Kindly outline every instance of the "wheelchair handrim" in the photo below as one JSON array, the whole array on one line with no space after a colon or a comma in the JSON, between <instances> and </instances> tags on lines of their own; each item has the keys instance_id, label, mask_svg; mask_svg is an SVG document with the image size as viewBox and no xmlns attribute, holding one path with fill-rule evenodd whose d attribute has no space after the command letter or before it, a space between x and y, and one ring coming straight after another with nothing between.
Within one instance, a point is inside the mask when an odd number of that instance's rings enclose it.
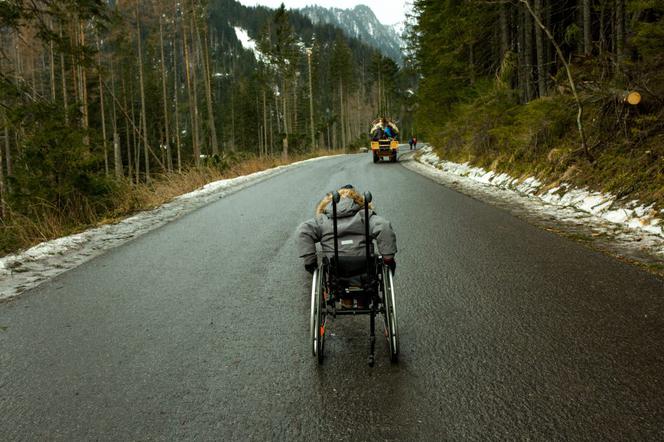
<instances>
[{"instance_id":1,"label":"wheelchair handrim","mask_svg":"<svg viewBox=\"0 0 664 442\"><path fill-rule=\"evenodd\" d=\"M391 309L392 331L393 336L390 337L393 341L394 351L394 355L398 354L398 340L397 317L397 313L395 297L394 282L392 272L388 270L388 274L390 282Z\"/></svg>"},{"instance_id":2,"label":"wheelchair handrim","mask_svg":"<svg viewBox=\"0 0 664 442\"><path fill-rule=\"evenodd\" d=\"M310 338L313 342L312 343L312 349L313 355L316 355L316 343L317 337L315 333L316 326L317 312L317 294L319 274L319 270L317 268L314 272L312 279L311 301L310 324Z\"/></svg>"}]
</instances>

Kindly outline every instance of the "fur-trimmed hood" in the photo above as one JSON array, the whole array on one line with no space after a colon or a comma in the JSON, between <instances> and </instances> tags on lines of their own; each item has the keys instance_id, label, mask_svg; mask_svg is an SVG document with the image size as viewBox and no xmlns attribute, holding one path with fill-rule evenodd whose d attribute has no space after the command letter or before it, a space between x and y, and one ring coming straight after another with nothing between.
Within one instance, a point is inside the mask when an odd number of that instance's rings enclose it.
<instances>
[{"instance_id":1,"label":"fur-trimmed hood","mask_svg":"<svg viewBox=\"0 0 664 442\"><path fill-rule=\"evenodd\" d=\"M337 206L337 215L338 237L342 239L338 244L338 252L340 256L363 256L366 252L366 235L367 221L364 216L364 198L353 188L343 188L338 190L341 198ZM316 207L316 216L302 223L296 231L299 256L304 258L306 264L312 264L317 262L316 243L320 243L324 254L330 258L334 253L334 226L332 200L332 193L328 193ZM375 213L370 203L368 225L371 238L375 239L379 253L385 256L392 256L397 252L396 237L389 222Z\"/></svg>"},{"instance_id":2,"label":"fur-trimmed hood","mask_svg":"<svg viewBox=\"0 0 664 442\"><path fill-rule=\"evenodd\" d=\"M338 192L341 198L337 206L337 217L341 218L355 215L356 213L364 208L364 197L354 189L343 188L338 190ZM332 199L332 193L328 193L318 204L316 210L316 216L325 214L330 218L333 214ZM373 205L371 202L369 206L373 212Z\"/></svg>"}]
</instances>

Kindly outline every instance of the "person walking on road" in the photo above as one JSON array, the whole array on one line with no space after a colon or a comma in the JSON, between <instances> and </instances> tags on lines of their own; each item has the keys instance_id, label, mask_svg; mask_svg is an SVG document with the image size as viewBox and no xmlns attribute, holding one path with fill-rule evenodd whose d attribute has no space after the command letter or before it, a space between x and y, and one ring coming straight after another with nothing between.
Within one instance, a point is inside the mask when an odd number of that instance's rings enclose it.
<instances>
[{"instance_id":1,"label":"person walking on road","mask_svg":"<svg viewBox=\"0 0 664 442\"><path fill-rule=\"evenodd\" d=\"M414 141L412 137L409 140L410 151L411 149L412 151L413 147Z\"/></svg>"}]
</instances>

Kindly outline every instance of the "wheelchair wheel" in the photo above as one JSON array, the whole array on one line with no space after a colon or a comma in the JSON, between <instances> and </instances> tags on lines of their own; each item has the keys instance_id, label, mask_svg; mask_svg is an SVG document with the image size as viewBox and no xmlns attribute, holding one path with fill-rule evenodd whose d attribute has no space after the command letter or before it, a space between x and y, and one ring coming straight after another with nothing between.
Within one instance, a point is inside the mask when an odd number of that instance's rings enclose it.
<instances>
[{"instance_id":1,"label":"wheelchair wheel","mask_svg":"<svg viewBox=\"0 0 664 442\"><path fill-rule=\"evenodd\" d=\"M316 269L313 274L312 280L311 299L310 326L310 344L312 347L312 354L316 356L317 343L317 339L316 332L319 300L320 282L320 273L318 269Z\"/></svg>"},{"instance_id":2,"label":"wheelchair wheel","mask_svg":"<svg viewBox=\"0 0 664 442\"><path fill-rule=\"evenodd\" d=\"M326 311L324 295L324 273L320 268L314 272L312 284L311 314L310 319L310 333L313 355L317 356L319 364L323 362L324 354L324 345L326 318Z\"/></svg>"},{"instance_id":3,"label":"wheelchair wheel","mask_svg":"<svg viewBox=\"0 0 664 442\"><path fill-rule=\"evenodd\" d=\"M387 338L389 343L390 353L390 358L392 362L397 362L399 353L397 319L397 312L395 300L395 294L393 276L391 271L385 266L383 275L384 287L385 321L387 329Z\"/></svg>"}]
</instances>

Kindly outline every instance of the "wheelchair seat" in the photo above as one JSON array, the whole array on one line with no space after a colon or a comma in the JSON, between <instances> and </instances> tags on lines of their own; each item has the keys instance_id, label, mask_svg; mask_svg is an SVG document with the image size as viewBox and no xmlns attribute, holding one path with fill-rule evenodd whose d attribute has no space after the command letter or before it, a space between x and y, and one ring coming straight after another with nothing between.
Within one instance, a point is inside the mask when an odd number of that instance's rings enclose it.
<instances>
[{"instance_id":1,"label":"wheelchair seat","mask_svg":"<svg viewBox=\"0 0 664 442\"><path fill-rule=\"evenodd\" d=\"M351 278L364 275L367 273L367 260L365 256L339 256L338 269L338 276L341 278ZM334 268L335 259L332 257L331 261Z\"/></svg>"}]
</instances>

